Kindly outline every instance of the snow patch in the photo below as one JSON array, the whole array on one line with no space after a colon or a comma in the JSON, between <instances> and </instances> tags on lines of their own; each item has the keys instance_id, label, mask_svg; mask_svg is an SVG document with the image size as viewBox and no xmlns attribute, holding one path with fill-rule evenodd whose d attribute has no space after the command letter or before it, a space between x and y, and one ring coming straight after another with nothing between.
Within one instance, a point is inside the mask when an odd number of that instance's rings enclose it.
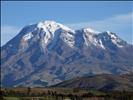
<instances>
[{"instance_id":1,"label":"snow patch","mask_svg":"<svg viewBox=\"0 0 133 100\"><path fill-rule=\"evenodd\" d=\"M50 39L54 38L54 37L56 33L55 32L59 29L61 29L65 32L62 32L62 36L61 36L64 41L65 42L70 46L72 47L74 43L74 38L73 40L74 37L68 32L75 33L75 31L71 29L70 28L63 25L59 23L54 22L56 21L52 21L46 20L48 21L42 21L37 24L37 26L39 29L43 29L43 30L45 33L45 35L42 41L41 42L42 45L45 49L45 47L48 43Z\"/></svg>"},{"instance_id":2,"label":"snow patch","mask_svg":"<svg viewBox=\"0 0 133 100\"><path fill-rule=\"evenodd\" d=\"M93 29L89 28L84 28L84 30L83 28L84 32L88 32L96 34L101 33Z\"/></svg>"},{"instance_id":3,"label":"snow patch","mask_svg":"<svg viewBox=\"0 0 133 100\"><path fill-rule=\"evenodd\" d=\"M32 38L33 36L33 35L30 31L29 33L23 36L24 41L26 41Z\"/></svg>"},{"instance_id":4,"label":"snow patch","mask_svg":"<svg viewBox=\"0 0 133 100\"><path fill-rule=\"evenodd\" d=\"M107 33L111 38L111 40L117 47L122 48L124 46L119 44L121 41L116 35L109 31L107 31Z\"/></svg>"},{"instance_id":5,"label":"snow patch","mask_svg":"<svg viewBox=\"0 0 133 100\"><path fill-rule=\"evenodd\" d=\"M70 32L75 33L75 30L70 29L70 28L63 25L59 23L57 24L63 29Z\"/></svg>"},{"instance_id":6,"label":"snow patch","mask_svg":"<svg viewBox=\"0 0 133 100\"><path fill-rule=\"evenodd\" d=\"M111 38L116 39L117 39L117 35L116 37L112 32L108 31L107 30L107 34L111 36Z\"/></svg>"},{"instance_id":7,"label":"snow patch","mask_svg":"<svg viewBox=\"0 0 133 100\"><path fill-rule=\"evenodd\" d=\"M101 46L104 50L105 48L101 40L102 39L99 40L100 46L100 48Z\"/></svg>"},{"instance_id":8,"label":"snow patch","mask_svg":"<svg viewBox=\"0 0 133 100\"><path fill-rule=\"evenodd\" d=\"M87 41L94 45L96 46L98 43L94 34L89 34L85 33L86 37L86 40L89 40ZM88 43L87 42L87 44L88 44Z\"/></svg>"},{"instance_id":9,"label":"snow patch","mask_svg":"<svg viewBox=\"0 0 133 100\"><path fill-rule=\"evenodd\" d=\"M88 41L84 33L83 36L83 37L85 41L86 46L89 46Z\"/></svg>"},{"instance_id":10,"label":"snow patch","mask_svg":"<svg viewBox=\"0 0 133 100\"><path fill-rule=\"evenodd\" d=\"M118 45L118 41L113 39L112 40L112 41L117 47L122 48L124 46L119 44Z\"/></svg>"},{"instance_id":11,"label":"snow patch","mask_svg":"<svg viewBox=\"0 0 133 100\"><path fill-rule=\"evenodd\" d=\"M68 33L61 33L61 36L60 36L63 41L71 47L74 47L75 41L74 40L74 36L71 34L67 32Z\"/></svg>"}]
</instances>

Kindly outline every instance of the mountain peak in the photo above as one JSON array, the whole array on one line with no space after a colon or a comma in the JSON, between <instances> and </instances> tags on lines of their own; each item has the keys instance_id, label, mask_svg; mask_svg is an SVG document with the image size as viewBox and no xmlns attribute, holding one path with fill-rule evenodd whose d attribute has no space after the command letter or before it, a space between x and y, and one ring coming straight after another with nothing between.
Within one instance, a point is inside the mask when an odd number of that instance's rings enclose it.
<instances>
[{"instance_id":1,"label":"mountain peak","mask_svg":"<svg viewBox=\"0 0 133 100\"><path fill-rule=\"evenodd\" d=\"M51 20L44 20L46 21L42 21L37 24L38 29L39 28L43 28L42 29L46 30L46 29L51 31L54 32L58 29L62 29L66 31L70 31L74 32L75 31L69 28L70 27L64 26L64 25Z\"/></svg>"},{"instance_id":2,"label":"mountain peak","mask_svg":"<svg viewBox=\"0 0 133 100\"><path fill-rule=\"evenodd\" d=\"M54 22L56 21L49 20L45 20L47 21L40 21L37 25L38 28L42 28L44 26L54 25L55 27L55 25L58 26L58 23Z\"/></svg>"},{"instance_id":3,"label":"mountain peak","mask_svg":"<svg viewBox=\"0 0 133 100\"><path fill-rule=\"evenodd\" d=\"M113 44L114 44L118 47L120 48L125 46L126 44L126 42L119 38L120 37L115 34L115 33L108 31L104 32L103 31L103 36L105 40L111 40ZM106 38L105 39L105 37L106 37Z\"/></svg>"}]
</instances>

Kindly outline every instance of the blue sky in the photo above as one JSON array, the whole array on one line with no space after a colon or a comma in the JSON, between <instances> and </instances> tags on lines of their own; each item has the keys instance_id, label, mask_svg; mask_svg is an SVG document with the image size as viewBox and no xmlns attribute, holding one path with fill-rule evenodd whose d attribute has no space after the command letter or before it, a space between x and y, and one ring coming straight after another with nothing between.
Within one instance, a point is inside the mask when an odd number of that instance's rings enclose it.
<instances>
[{"instance_id":1,"label":"blue sky","mask_svg":"<svg viewBox=\"0 0 133 100\"><path fill-rule=\"evenodd\" d=\"M2 1L1 8L1 43L2 45L19 33L19 32L25 25L37 23L40 21L45 20L53 20L60 23L67 25L72 28L76 29L86 27L90 27L99 31L106 31L108 30L114 32L123 39L133 44L133 32L132 30L133 26L132 27L133 20L133 7L132 9L133 2L131 1L68 1L48 1L9 1Z\"/></svg>"}]
</instances>

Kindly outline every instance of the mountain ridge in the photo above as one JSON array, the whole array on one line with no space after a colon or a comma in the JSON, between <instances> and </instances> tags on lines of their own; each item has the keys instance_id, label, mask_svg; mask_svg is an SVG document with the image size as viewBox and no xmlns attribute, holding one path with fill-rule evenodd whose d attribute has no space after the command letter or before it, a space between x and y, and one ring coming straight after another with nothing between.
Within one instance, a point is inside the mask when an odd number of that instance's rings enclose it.
<instances>
[{"instance_id":1,"label":"mountain ridge","mask_svg":"<svg viewBox=\"0 0 133 100\"><path fill-rule=\"evenodd\" d=\"M56 87L71 88L79 88L92 89L104 91L133 91L133 87L132 82L133 84L133 77L132 79L133 73L131 73L129 74L118 75L106 74L97 75L93 76L79 77L64 81L58 84L51 86L52 87Z\"/></svg>"}]
</instances>

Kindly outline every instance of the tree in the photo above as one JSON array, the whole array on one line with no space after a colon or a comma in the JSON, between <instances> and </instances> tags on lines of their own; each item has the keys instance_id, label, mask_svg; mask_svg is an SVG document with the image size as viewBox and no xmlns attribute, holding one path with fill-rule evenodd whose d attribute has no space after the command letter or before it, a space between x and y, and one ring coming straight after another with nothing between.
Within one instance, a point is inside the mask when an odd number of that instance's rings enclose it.
<instances>
[{"instance_id":1,"label":"tree","mask_svg":"<svg viewBox=\"0 0 133 100\"><path fill-rule=\"evenodd\" d=\"M27 89L27 94L30 95L31 89L29 86Z\"/></svg>"}]
</instances>

